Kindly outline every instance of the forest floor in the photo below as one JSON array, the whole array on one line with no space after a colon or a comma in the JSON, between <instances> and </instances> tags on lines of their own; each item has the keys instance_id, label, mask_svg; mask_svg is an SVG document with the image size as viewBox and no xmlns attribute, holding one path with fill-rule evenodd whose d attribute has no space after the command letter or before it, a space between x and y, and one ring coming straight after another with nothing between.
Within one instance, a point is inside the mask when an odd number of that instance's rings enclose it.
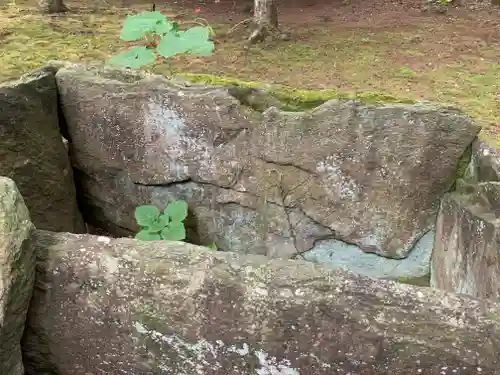
<instances>
[{"instance_id":1,"label":"forest floor","mask_svg":"<svg viewBox=\"0 0 500 375\"><path fill-rule=\"evenodd\" d=\"M500 7L491 6L488 2L468 2L467 6L453 8L446 14L423 13L419 2L404 0L376 0L368 2L360 0L289 0L279 5L281 28L291 33L291 40L269 42L243 48L248 32L243 25L229 32L238 23L250 17L251 0L179 0L175 1L156 1L157 8L178 21L183 28L198 17L210 23L216 34L216 48L212 57L180 56L152 67L153 71L165 74L181 72L209 74L249 81L258 81L304 89L337 89L347 92L379 92L407 98L456 105L493 130L500 124ZM10 3L0 7L0 81L12 78L42 65L49 60L102 61L129 46L117 39L125 15L152 7L150 1L103 0L67 1L71 12L56 16L40 16L29 1L3 0ZM498 142L495 130L487 137Z\"/></svg>"}]
</instances>

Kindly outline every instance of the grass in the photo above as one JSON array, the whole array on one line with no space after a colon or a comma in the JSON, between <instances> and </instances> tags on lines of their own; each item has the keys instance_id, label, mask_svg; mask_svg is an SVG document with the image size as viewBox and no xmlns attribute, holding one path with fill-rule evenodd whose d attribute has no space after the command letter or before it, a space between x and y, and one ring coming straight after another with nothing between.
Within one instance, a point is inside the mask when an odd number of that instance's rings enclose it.
<instances>
[{"instance_id":1,"label":"grass","mask_svg":"<svg viewBox=\"0 0 500 375\"><path fill-rule=\"evenodd\" d=\"M286 87L318 90L322 93L348 92L369 97L374 91L389 94L388 100L401 97L456 105L476 119L488 125L495 125L500 122L500 51L494 42L485 41L479 34L473 34L478 24L457 20L458 24L423 22L410 28L366 28L316 23L294 29L294 40L254 46L247 50L243 49L241 35L223 36L232 25L221 19L208 19L219 37L214 56L207 58L184 56L156 64L150 70L167 75L183 72L233 78L237 80L270 83ZM112 10L100 13L72 14L62 17L45 17L27 8L8 6L0 9L0 81L18 76L42 65L49 60L103 61L128 45L118 41L118 34L125 15L124 10ZM483 132L483 138L500 145L500 136L487 130Z\"/></svg>"}]
</instances>

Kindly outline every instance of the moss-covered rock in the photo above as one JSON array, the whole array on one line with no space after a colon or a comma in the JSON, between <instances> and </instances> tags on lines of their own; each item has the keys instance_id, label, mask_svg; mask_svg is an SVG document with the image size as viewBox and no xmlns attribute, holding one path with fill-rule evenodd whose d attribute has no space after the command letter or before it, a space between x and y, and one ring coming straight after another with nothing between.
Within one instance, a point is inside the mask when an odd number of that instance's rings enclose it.
<instances>
[{"instance_id":1,"label":"moss-covered rock","mask_svg":"<svg viewBox=\"0 0 500 375\"><path fill-rule=\"evenodd\" d=\"M200 83L218 86L231 86L241 89L234 92L238 93L235 95L243 104L248 105L261 112L270 106L276 106L283 110L292 111L302 111L314 108L332 99L341 99L350 100L355 99L367 104L400 103L412 104L417 102L407 98L398 98L388 94L369 92L354 93L342 92L336 89L312 90L302 90L280 85L271 85L261 82L244 81L232 78L220 77L214 75L204 74L198 74L183 73L178 74L192 83ZM260 91L260 95L256 95L256 91ZM255 89L253 90L240 90L242 89Z\"/></svg>"},{"instance_id":2,"label":"moss-covered rock","mask_svg":"<svg viewBox=\"0 0 500 375\"><path fill-rule=\"evenodd\" d=\"M424 275L426 276L418 277L401 277L396 280L400 283L417 286L425 287L429 287L430 285L430 275Z\"/></svg>"}]
</instances>

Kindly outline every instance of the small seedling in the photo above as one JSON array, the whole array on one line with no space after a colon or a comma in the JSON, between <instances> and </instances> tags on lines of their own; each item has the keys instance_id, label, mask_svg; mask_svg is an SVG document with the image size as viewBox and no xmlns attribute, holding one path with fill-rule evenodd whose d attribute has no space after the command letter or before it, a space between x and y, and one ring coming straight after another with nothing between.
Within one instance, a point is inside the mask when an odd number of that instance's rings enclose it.
<instances>
[{"instance_id":1,"label":"small seedling","mask_svg":"<svg viewBox=\"0 0 500 375\"><path fill-rule=\"evenodd\" d=\"M207 246L207 247L212 250L217 251L218 251L217 245L214 243L211 244Z\"/></svg>"},{"instance_id":2,"label":"small seedling","mask_svg":"<svg viewBox=\"0 0 500 375\"><path fill-rule=\"evenodd\" d=\"M184 223L188 213L188 206L185 201L180 200L170 202L161 214L157 207L150 205L138 206L135 211L135 216L137 224L141 227L140 231L136 234L135 238L141 240L159 240L182 241L186 239L186 233Z\"/></svg>"},{"instance_id":3,"label":"small seedling","mask_svg":"<svg viewBox=\"0 0 500 375\"><path fill-rule=\"evenodd\" d=\"M124 41L137 41L142 40L145 44L141 46L136 46L127 51L119 53L107 61L108 65L124 68L139 69L144 66L153 63L159 55L166 58L175 56L183 53L200 56L210 56L214 48L214 43L210 40L210 36L213 35L213 30L208 26L196 26L180 32L178 23L169 20L160 11L148 11L126 17L120 35L120 39Z\"/></svg>"},{"instance_id":4,"label":"small seedling","mask_svg":"<svg viewBox=\"0 0 500 375\"><path fill-rule=\"evenodd\" d=\"M404 76L408 77L412 77L416 75L416 72L412 69L408 67L402 67L399 69L399 73Z\"/></svg>"}]
</instances>

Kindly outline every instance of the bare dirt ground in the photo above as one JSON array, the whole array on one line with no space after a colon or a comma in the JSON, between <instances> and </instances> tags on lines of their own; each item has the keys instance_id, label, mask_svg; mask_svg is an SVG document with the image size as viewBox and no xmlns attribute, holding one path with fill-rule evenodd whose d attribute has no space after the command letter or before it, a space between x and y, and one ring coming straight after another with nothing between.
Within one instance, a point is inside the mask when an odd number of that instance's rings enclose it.
<instances>
[{"instance_id":1,"label":"bare dirt ground","mask_svg":"<svg viewBox=\"0 0 500 375\"><path fill-rule=\"evenodd\" d=\"M261 81L304 89L325 89L334 88L350 92L381 92L413 99L455 104L493 129L500 121L500 7L491 6L488 1L472 2L451 8L447 15L421 12L424 1L354 0L292 0L279 2L280 24L283 30L291 32L292 40L264 43L245 49L242 44L248 32L244 25L228 33L237 24L250 16L251 0L158 1L156 7L186 26L197 17L209 22L216 32L216 49L214 55L208 58L181 56L154 66L151 70L165 74L183 72L209 74L249 81ZM68 3L72 11L62 16L50 17L39 15L29 1L12 1L0 9L0 79L11 78L36 67L51 59L102 61L128 46L118 40L118 34L125 15L150 8L152 2L141 0L88 0ZM487 136L496 138L494 132ZM200 13L193 13L199 7Z\"/></svg>"}]
</instances>

